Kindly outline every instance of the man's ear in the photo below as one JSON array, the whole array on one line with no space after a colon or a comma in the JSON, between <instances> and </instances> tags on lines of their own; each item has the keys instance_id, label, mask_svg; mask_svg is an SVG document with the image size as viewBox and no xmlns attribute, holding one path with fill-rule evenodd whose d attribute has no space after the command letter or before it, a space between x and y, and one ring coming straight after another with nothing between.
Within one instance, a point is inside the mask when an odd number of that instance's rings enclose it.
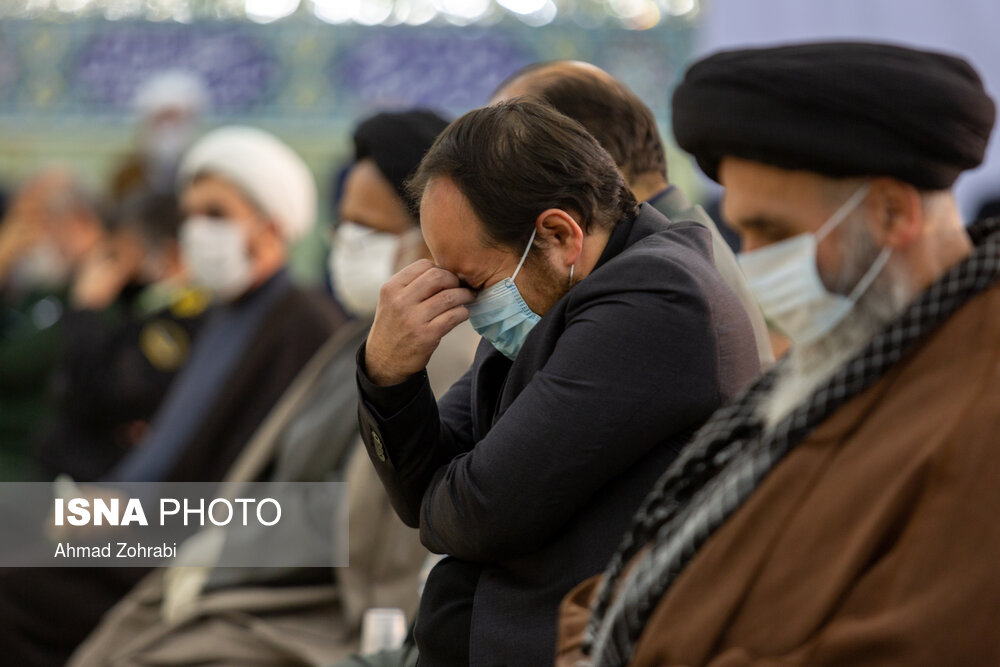
<instances>
[{"instance_id":1,"label":"man's ear","mask_svg":"<svg viewBox=\"0 0 1000 667\"><path fill-rule=\"evenodd\" d=\"M568 267L574 265L582 252L584 233L582 228L573 215L562 209L552 208L544 211L538 216L535 223L536 231L536 238L543 239L551 248L550 252L555 252L559 262Z\"/></svg>"},{"instance_id":2,"label":"man's ear","mask_svg":"<svg viewBox=\"0 0 1000 667\"><path fill-rule=\"evenodd\" d=\"M287 258L288 250L288 243L283 234L280 224L274 220L266 217L260 217L257 223L257 231L249 240L249 248L250 256L255 263L263 259L268 264L278 261L282 261Z\"/></svg>"},{"instance_id":3,"label":"man's ear","mask_svg":"<svg viewBox=\"0 0 1000 667\"><path fill-rule=\"evenodd\" d=\"M919 191L914 186L892 178L878 178L872 181L871 188L867 203L869 217L874 223L872 232L879 242L894 249L905 248L918 237L923 226L924 216L923 201Z\"/></svg>"},{"instance_id":4,"label":"man's ear","mask_svg":"<svg viewBox=\"0 0 1000 667\"><path fill-rule=\"evenodd\" d=\"M275 241L282 244L286 243L281 226L278 222L268 217L265 217L260 219L263 234Z\"/></svg>"}]
</instances>

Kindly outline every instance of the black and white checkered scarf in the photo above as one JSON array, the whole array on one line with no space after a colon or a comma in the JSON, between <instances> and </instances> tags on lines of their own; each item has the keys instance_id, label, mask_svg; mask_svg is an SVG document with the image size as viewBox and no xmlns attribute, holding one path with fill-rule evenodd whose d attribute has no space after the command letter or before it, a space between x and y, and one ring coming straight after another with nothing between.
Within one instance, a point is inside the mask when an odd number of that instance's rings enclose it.
<instances>
[{"instance_id":1,"label":"black and white checkered scarf","mask_svg":"<svg viewBox=\"0 0 1000 667\"><path fill-rule=\"evenodd\" d=\"M767 373L729 405L716 412L657 483L634 518L633 526L609 565L594 604L583 647L591 661L581 664L602 667L625 666L654 607L701 546L745 501L786 454L838 408L879 380L891 367L970 300L1000 280L1000 219L989 219L967 228L975 246L972 254L936 281L906 308L900 316L771 429L764 428L759 409L775 385L784 361ZM648 544L648 548L631 569L623 582L619 582L627 563Z\"/></svg>"}]
</instances>

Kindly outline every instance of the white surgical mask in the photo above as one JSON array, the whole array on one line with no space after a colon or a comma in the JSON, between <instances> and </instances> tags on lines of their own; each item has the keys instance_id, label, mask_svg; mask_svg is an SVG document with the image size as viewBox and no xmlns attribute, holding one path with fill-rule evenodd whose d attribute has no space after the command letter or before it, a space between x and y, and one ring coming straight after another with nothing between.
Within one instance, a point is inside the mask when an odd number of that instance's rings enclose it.
<instances>
[{"instance_id":1,"label":"white surgical mask","mask_svg":"<svg viewBox=\"0 0 1000 667\"><path fill-rule=\"evenodd\" d=\"M252 264L248 251L248 242L244 229L235 222L204 217L191 217L183 223L179 236L183 258L192 273L192 281L210 291L220 301L231 301L246 292L252 284L253 274Z\"/></svg>"},{"instance_id":2,"label":"white surgical mask","mask_svg":"<svg viewBox=\"0 0 1000 667\"><path fill-rule=\"evenodd\" d=\"M391 233L378 231L358 223L346 221L339 224L334 234L334 238L328 261L333 291L338 301L353 313L362 316L370 316L375 313L381 286L392 277L403 236Z\"/></svg>"},{"instance_id":3,"label":"white surgical mask","mask_svg":"<svg viewBox=\"0 0 1000 667\"><path fill-rule=\"evenodd\" d=\"M480 335L511 360L516 358L527 336L540 319L539 315L533 312L524 300L514 282L530 251L535 235L534 229L525 250L512 276L501 281L481 291L474 302L468 306L470 324Z\"/></svg>"},{"instance_id":4,"label":"white surgical mask","mask_svg":"<svg viewBox=\"0 0 1000 667\"><path fill-rule=\"evenodd\" d=\"M816 253L818 243L848 216L867 196L869 185L865 183L814 233L804 233L754 251L740 254L739 261L751 290L754 294L766 318L796 345L808 344L820 338L831 330L851 311L857 301L879 274L888 260L892 248L885 247L848 295L833 293L827 289L818 272Z\"/></svg>"}]
</instances>

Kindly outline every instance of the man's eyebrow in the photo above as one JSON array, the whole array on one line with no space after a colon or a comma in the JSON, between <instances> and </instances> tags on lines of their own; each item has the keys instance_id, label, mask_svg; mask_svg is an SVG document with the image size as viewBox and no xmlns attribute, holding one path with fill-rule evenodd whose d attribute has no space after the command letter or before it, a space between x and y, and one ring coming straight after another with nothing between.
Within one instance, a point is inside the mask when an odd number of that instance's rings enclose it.
<instances>
[{"instance_id":1,"label":"man's eyebrow","mask_svg":"<svg viewBox=\"0 0 1000 667\"><path fill-rule=\"evenodd\" d=\"M348 210L344 216L338 211L336 219L336 223L339 225L340 223L349 221L370 228L375 228L368 222L368 218L364 214L358 215L354 215L355 211Z\"/></svg>"},{"instance_id":2,"label":"man's eyebrow","mask_svg":"<svg viewBox=\"0 0 1000 667\"><path fill-rule=\"evenodd\" d=\"M730 220L733 226L744 231L755 231L760 233L777 232L785 233L794 227L791 223L779 217L764 215L754 215L746 218L734 220Z\"/></svg>"},{"instance_id":3,"label":"man's eyebrow","mask_svg":"<svg viewBox=\"0 0 1000 667\"><path fill-rule=\"evenodd\" d=\"M213 202L203 203L205 202L200 202L187 206L182 205L181 209L183 214L187 216L193 216L197 215L215 219L226 218L226 212L225 207Z\"/></svg>"}]
</instances>

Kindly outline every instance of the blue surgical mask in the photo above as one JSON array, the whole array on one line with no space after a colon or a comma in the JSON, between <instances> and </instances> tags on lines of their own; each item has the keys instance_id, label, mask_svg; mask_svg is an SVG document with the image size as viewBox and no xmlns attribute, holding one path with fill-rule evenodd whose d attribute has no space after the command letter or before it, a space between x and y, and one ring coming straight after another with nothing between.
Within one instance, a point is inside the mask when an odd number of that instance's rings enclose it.
<instances>
[{"instance_id":1,"label":"blue surgical mask","mask_svg":"<svg viewBox=\"0 0 1000 667\"><path fill-rule=\"evenodd\" d=\"M847 217L864 199L870 187L866 183L852 195L816 233L804 233L755 251L740 254L739 261L749 287L755 296L766 319L795 344L807 344L820 338L833 329L853 308L857 301L879 274L889 258L891 248L885 247L848 296L831 292L824 285L817 268L816 251L818 243Z\"/></svg>"},{"instance_id":2,"label":"blue surgical mask","mask_svg":"<svg viewBox=\"0 0 1000 667\"><path fill-rule=\"evenodd\" d=\"M539 315L533 312L523 299L514 282L528 255L535 237L534 230L519 263L512 276L501 281L481 291L474 302L468 306L470 324L483 338L487 340L499 351L512 360L516 358L528 334L540 319Z\"/></svg>"}]
</instances>

